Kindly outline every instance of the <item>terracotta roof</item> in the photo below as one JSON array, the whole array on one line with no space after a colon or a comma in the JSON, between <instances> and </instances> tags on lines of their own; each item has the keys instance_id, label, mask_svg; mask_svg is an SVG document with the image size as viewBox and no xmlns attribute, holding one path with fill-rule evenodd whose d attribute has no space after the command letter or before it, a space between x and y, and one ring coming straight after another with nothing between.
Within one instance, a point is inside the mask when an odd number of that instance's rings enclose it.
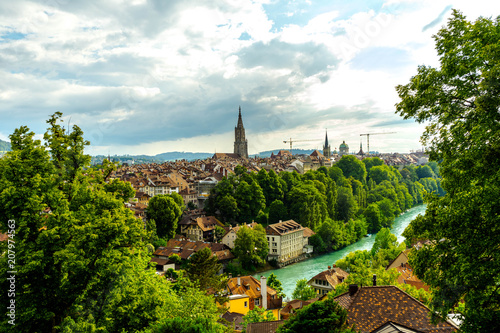
<instances>
[{"instance_id":1,"label":"terracotta roof","mask_svg":"<svg viewBox=\"0 0 500 333\"><path fill-rule=\"evenodd\" d=\"M454 325L448 322L441 322L435 325L430 322L430 309L423 304L395 286L376 286L372 287L360 287L351 297L348 292L335 298L338 303L349 311L347 319L350 325L355 324L357 329L361 332L371 332L390 321L397 324L406 326L409 328L427 333L450 332L454 332L458 330Z\"/></svg>"},{"instance_id":2,"label":"terracotta roof","mask_svg":"<svg viewBox=\"0 0 500 333\"><path fill-rule=\"evenodd\" d=\"M304 237L310 237L316 234L316 233L309 228L308 227L304 227Z\"/></svg>"},{"instance_id":3,"label":"terracotta roof","mask_svg":"<svg viewBox=\"0 0 500 333\"><path fill-rule=\"evenodd\" d=\"M196 223L204 233L206 231L214 230L216 226L218 226L222 227L224 225L213 216L202 216L195 219Z\"/></svg>"},{"instance_id":4,"label":"terracotta roof","mask_svg":"<svg viewBox=\"0 0 500 333\"><path fill-rule=\"evenodd\" d=\"M247 325L246 333L275 333L279 326L283 324L285 322L282 320L278 321L263 322L255 323L251 323Z\"/></svg>"},{"instance_id":5,"label":"terracotta roof","mask_svg":"<svg viewBox=\"0 0 500 333\"><path fill-rule=\"evenodd\" d=\"M229 279L227 284L230 294L234 295L239 294L245 294L252 298L257 298L261 297L261 282L252 276L240 276L240 284L238 287L238 278L236 277ZM275 296L277 292L272 288L267 285L267 291L268 295Z\"/></svg>"},{"instance_id":6,"label":"terracotta roof","mask_svg":"<svg viewBox=\"0 0 500 333\"><path fill-rule=\"evenodd\" d=\"M337 286L338 284L343 282L349 275L350 274L338 267L334 267L332 268L324 271L311 278L308 282L308 283L312 283L315 279L326 281L333 287Z\"/></svg>"}]
</instances>

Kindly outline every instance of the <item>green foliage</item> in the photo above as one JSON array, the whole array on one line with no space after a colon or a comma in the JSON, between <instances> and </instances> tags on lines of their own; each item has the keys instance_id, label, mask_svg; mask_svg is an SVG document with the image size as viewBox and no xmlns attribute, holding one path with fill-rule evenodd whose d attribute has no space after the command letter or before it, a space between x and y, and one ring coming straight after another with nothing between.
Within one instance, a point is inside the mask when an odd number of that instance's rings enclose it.
<instances>
[{"instance_id":1,"label":"green foliage","mask_svg":"<svg viewBox=\"0 0 500 333\"><path fill-rule=\"evenodd\" d=\"M342 179L344 179L344 175L342 169L335 165L328 170L328 174L333 181L337 184L341 184L342 183Z\"/></svg>"},{"instance_id":2,"label":"green foliage","mask_svg":"<svg viewBox=\"0 0 500 333\"><path fill-rule=\"evenodd\" d=\"M297 311L297 313L289 319L281 326L277 330L278 333L300 333L307 332L330 333L353 333L356 331L348 327L347 320L347 310L346 310L331 298L330 297L324 301L317 301Z\"/></svg>"},{"instance_id":3,"label":"green foliage","mask_svg":"<svg viewBox=\"0 0 500 333\"><path fill-rule=\"evenodd\" d=\"M347 178L352 177L365 184L367 173L365 164L358 159L353 155L345 155L334 165L342 170L344 177Z\"/></svg>"},{"instance_id":4,"label":"green foliage","mask_svg":"<svg viewBox=\"0 0 500 333\"><path fill-rule=\"evenodd\" d=\"M463 298L465 302L464 321L461 328L464 332L500 331L500 253L498 249L500 193L500 175L498 166L500 162L500 74L500 18L495 20L480 18L474 22L468 22L461 13L455 10L446 27L442 28L435 37L436 47L440 62L440 68L421 66L407 85L396 87L401 100L396 106L398 113L406 119L412 118L428 124L422 138L423 144L428 147L430 160L441 161L439 171L442 178L441 186L446 192L445 197L430 196L425 216L414 220L404 236L413 240L426 236L433 244L421 249L409 260L416 274L434 289L431 307L438 315L445 317Z\"/></svg>"},{"instance_id":5,"label":"green foliage","mask_svg":"<svg viewBox=\"0 0 500 333\"><path fill-rule=\"evenodd\" d=\"M283 290L281 282L279 281L274 273L271 273L267 279L267 286L268 286L274 289L277 293L277 297L280 297L285 298L286 296L283 292Z\"/></svg>"},{"instance_id":6,"label":"green foliage","mask_svg":"<svg viewBox=\"0 0 500 333\"><path fill-rule=\"evenodd\" d=\"M300 185L293 188L288 194L289 210L290 217L302 225L313 229L325 219L327 215L327 210L325 197L315 186L307 184L308 185Z\"/></svg>"},{"instance_id":7,"label":"green foliage","mask_svg":"<svg viewBox=\"0 0 500 333\"><path fill-rule=\"evenodd\" d=\"M15 220L16 282L16 332L112 332L139 331L173 317L187 318L184 309L188 308L215 325L219 313L212 298L188 286L182 295L173 291L166 279L156 275L154 270L149 268L150 255L143 240L148 237L143 221L135 218L131 210L125 207L124 202L133 192L129 184L118 182L106 183L106 179L115 166L105 160L102 171L89 168L90 157L83 154L85 143L82 132L76 125L69 133L59 125L61 114L56 112L48 122L49 128L44 136L45 145L34 139L34 133L24 126L15 130L11 137L13 151L0 160L0 230L8 230L8 220ZM0 300L4 314L0 320L0 331L12 330L6 315L9 298L3 296ZM0 270L2 290L8 290L7 270ZM0 253L7 251L7 242L0 242ZM1 256L2 267L8 267L7 256Z\"/></svg>"},{"instance_id":8,"label":"green foliage","mask_svg":"<svg viewBox=\"0 0 500 333\"><path fill-rule=\"evenodd\" d=\"M265 229L259 224L252 229L249 228L245 225L239 228L235 242L234 253L238 258L245 269L254 270L256 266L264 264L269 250Z\"/></svg>"},{"instance_id":9,"label":"green foliage","mask_svg":"<svg viewBox=\"0 0 500 333\"><path fill-rule=\"evenodd\" d=\"M215 237L219 243L222 238L223 238L226 233L226 230L218 225L217 225L214 232L215 233Z\"/></svg>"},{"instance_id":10,"label":"green foliage","mask_svg":"<svg viewBox=\"0 0 500 333\"><path fill-rule=\"evenodd\" d=\"M147 212L148 218L154 219L157 227L157 233L159 237L169 239L174 238L177 227L177 224L182 214L181 208L176 201L179 199L175 196L158 194L152 197L149 201Z\"/></svg>"},{"instance_id":11,"label":"green foliage","mask_svg":"<svg viewBox=\"0 0 500 333\"><path fill-rule=\"evenodd\" d=\"M306 301L316 297L317 295L315 291L312 287L307 284L307 279L304 278L302 279L297 280L295 289L294 290L292 295L292 299L298 299L304 301Z\"/></svg>"},{"instance_id":12,"label":"green foliage","mask_svg":"<svg viewBox=\"0 0 500 333\"><path fill-rule=\"evenodd\" d=\"M248 312L243 318L243 326L246 331L246 329L248 324L253 323L272 321L278 320L274 317L272 311L267 311L261 307L256 307Z\"/></svg>"},{"instance_id":13,"label":"green foliage","mask_svg":"<svg viewBox=\"0 0 500 333\"><path fill-rule=\"evenodd\" d=\"M265 198L263 192L261 188L256 182L252 182L250 186L246 181L241 181L236 189L234 196L238 205L239 215L238 217L240 221L250 221L255 219L255 218L261 210L265 209Z\"/></svg>"},{"instance_id":14,"label":"green foliage","mask_svg":"<svg viewBox=\"0 0 500 333\"><path fill-rule=\"evenodd\" d=\"M381 182L385 180L390 181L396 181L397 177L393 170L388 166L384 164L385 165L380 165L372 167L370 170L369 175L370 179L374 180L376 184L380 184Z\"/></svg>"},{"instance_id":15,"label":"green foliage","mask_svg":"<svg viewBox=\"0 0 500 333\"><path fill-rule=\"evenodd\" d=\"M368 232L373 233L371 234L378 232L382 227L383 222L384 218L382 215L378 206L376 203L371 203L373 204L368 205L367 209L364 211L364 215L368 224Z\"/></svg>"},{"instance_id":16,"label":"green foliage","mask_svg":"<svg viewBox=\"0 0 500 333\"><path fill-rule=\"evenodd\" d=\"M205 290L210 287L217 291L223 288L224 282L218 274L222 267L218 260L217 256L213 254L210 248L206 247L191 255L187 264L186 271L190 280L198 286L201 290Z\"/></svg>"},{"instance_id":17,"label":"green foliage","mask_svg":"<svg viewBox=\"0 0 500 333\"><path fill-rule=\"evenodd\" d=\"M353 195L351 188L339 187L337 191L337 199L335 209L335 219L342 220L346 222L351 219L355 217L358 207L357 203Z\"/></svg>"},{"instance_id":18,"label":"green foliage","mask_svg":"<svg viewBox=\"0 0 500 333\"><path fill-rule=\"evenodd\" d=\"M286 220L288 215L286 206L284 204L281 200L276 200L271 203L271 204L269 208L269 224L278 223L281 219L282 221Z\"/></svg>"}]
</instances>

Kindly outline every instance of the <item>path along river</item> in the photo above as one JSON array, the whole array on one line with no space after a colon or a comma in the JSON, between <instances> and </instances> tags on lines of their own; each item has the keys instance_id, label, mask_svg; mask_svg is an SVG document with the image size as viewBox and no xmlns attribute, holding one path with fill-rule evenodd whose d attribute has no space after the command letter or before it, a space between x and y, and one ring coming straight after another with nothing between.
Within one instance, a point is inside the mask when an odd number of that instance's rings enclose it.
<instances>
[{"instance_id":1,"label":"path along river","mask_svg":"<svg viewBox=\"0 0 500 333\"><path fill-rule=\"evenodd\" d=\"M273 272L282 284L284 293L290 298L296 285L296 281L303 278L310 279L317 274L325 270L334 264L337 260L341 259L351 252L359 250L370 250L375 240L375 234L369 237L365 237L359 241L348 246L340 250L317 256L305 261L290 265L280 269L276 269L258 273L254 275L258 280L261 275L268 277ZM420 214L424 214L427 205L420 205L410 209L395 219L391 232L397 236L399 242L405 241L402 234L406 227L414 218Z\"/></svg>"}]
</instances>

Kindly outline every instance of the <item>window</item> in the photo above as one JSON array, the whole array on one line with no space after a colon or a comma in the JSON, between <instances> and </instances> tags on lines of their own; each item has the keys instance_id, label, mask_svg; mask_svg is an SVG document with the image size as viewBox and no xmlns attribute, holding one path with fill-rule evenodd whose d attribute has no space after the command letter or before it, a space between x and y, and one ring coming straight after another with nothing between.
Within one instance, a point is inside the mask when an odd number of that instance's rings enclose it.
<instances>
[{"instance_id":1,"label":"window","mask_svg":"<svg viewBox=\"0 0 500 333\"><path fill-rule=\"evenodd\" d=\"M244 305L245 308L248 307L248 302L246 301L245 300Z\"/></svg>"},{"instance_id":2,"label":"window","mask_svg":"<svg viewBox=\"0 0 500 333\"><path fill-rule=\"evenodd\" d=\"M259 299L255 299L255 306L259 306L260 304Z\"/></svg>"}]
</instances>

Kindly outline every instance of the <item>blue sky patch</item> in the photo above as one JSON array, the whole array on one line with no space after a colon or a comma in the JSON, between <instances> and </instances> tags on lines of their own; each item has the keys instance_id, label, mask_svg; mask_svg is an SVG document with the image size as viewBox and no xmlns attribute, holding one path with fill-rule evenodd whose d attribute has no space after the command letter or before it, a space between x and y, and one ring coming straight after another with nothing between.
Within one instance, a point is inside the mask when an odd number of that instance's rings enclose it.
<instances>
[{"instance_id":1,"label":"blue sky patch","mask_svg":"<svg viewBox=\"0 0 500 333\"><path fill-rule=\"evenodd\" d=\"M376 70L391 70L403 67L412 63L410 54L405 50L397 48L383 47L370 47L362 50L351 62L352 68L369 71Z\"/></svg>"}]
</instances>

